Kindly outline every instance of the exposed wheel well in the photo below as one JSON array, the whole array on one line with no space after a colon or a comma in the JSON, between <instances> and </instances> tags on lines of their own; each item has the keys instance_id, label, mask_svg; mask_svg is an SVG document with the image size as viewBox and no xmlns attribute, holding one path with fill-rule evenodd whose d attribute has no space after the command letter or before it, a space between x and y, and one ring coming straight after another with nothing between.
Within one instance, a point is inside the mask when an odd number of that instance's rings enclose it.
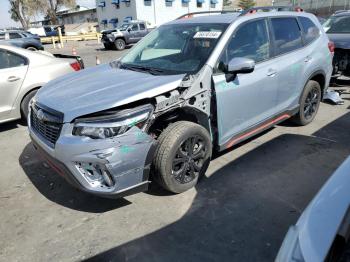
<instances>
[{"instance_id":1,"label":"exposed wheel well","mask_svg":"<svg viewBox=\"0 0 350 262\"><path fill-rule=\"evenodd\" d=\"M151 125L148 130L148 132L156 137L158 137L160 134L169 124L180 121L187 121L199 124L203 126L205 128L210 132L208 124L208 121L204 120L209 118L203 113L194 109L178 108L171 111L165 113L157 117L156 119Z\"/></svg>"}]
</instances>

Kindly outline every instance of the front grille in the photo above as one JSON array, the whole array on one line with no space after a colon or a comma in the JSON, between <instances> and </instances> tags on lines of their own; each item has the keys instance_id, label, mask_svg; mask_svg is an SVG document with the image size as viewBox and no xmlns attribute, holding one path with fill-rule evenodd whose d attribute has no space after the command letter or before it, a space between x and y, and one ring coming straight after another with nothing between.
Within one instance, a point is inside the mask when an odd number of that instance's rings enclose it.
<instances>
[{"instance_id":1,"label":"front grille","mask_svg":"<svg viewBox=\"0 0 350 262\"><path fill-rule=\"evenodd\" d=\"M54 117L52 114L50 114L42 109L39 108L35 105L31 112L31 126L33 130L46 140L45 142L49 142L48 144L53 147L55 144L60 134L61 129L62 125L61 123L50 122L45 120L46 119L39 119L38 114L37 116L38 110L42 110L46 113L45 114Z\"/></svg>"}]
</instances>

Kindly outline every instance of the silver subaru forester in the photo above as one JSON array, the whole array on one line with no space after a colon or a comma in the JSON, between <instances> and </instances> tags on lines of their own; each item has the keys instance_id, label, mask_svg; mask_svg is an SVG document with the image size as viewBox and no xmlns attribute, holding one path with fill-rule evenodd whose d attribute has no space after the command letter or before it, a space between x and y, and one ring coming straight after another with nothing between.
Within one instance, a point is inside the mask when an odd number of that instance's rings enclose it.
<instances>
[{"instance_id":1,"label":"silver subaru forester","mask_svg":"<svg viewBox=\"0 0 350 262\"><path fill-rule=\"evenodd\" d=\"M167 190L176 193L183 192L194 186L207 169L213 150L224 150L288 118L301 125L306 125L314 119L323 96L327 89L332 71L332 50L328 38L314 15L302 12L272 11L196 16L192 15L164 24L150 33L119 60L60 78L49 83L39 90L31 105L29 129L34 146L53 169L66 178L70 183L87 192L106 197L117 197L146 190L150 181L156 181Z\"/></svg>"}]
</instances>

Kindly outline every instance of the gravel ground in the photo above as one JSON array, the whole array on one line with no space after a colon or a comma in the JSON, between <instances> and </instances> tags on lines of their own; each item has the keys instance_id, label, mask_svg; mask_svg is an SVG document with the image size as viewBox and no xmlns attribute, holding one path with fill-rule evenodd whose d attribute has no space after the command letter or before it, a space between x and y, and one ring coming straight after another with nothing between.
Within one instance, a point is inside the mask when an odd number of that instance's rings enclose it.
<instances>
[{"instance_id":1,"label":"gravel ground","mask_svg":"<svg viewBox=\"0 0 350 262\"><path fill-rule=\"evenodd\" d=\"M350 153L350 94L344 94L345 104L338 106L322 103L315 121L308 126L298 127L284 123L228 151L216 156L212 162L206 175L195 188L179 195L169 195L153 184L150 191L115 200L98 198L79 191L70 186L40 159L35 152L28 136L26 127L17 122L8 123L0 126L0 156L2 163L0 181L0 261L80 261L86 259L92 261L273 261L289 226L295 223L305 207L328 178ZM93 66L96 55L105 63L123 53L116 51L103 51L101 45L92 42L79 42L77 50L88 66ZM71 50L69 46L58 51L65 52Z\"/></svg>"}]
</instances>

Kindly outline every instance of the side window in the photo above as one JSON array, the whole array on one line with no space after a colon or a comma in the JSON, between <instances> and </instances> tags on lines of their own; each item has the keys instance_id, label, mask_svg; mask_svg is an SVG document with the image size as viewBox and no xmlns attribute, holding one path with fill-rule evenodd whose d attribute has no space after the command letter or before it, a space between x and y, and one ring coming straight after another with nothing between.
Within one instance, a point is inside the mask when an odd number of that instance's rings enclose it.
<instances>
[{"instance_id":1,"label":"side window","mask_svg":"<svg viewBox=\"0 0 350 262\"><path fill-rule=\"evenodd\" d=\"M0 40L4 40L5 38L5 33L0 33Z\"/></svg>"},{"instance_id":2,"label":"side window","mask_svg":"<svg viewBox=\"0 0 350 262\"><path fill-rule=\"evenodd\" d=\"M138 26L139 25L136 24L132 25L132 31L138 31Z\"/></svg>"},{"instance_id":3,"label":"side window","mask_svg":"<svg viewBox=\"0 0 350 262\"><path fill-rule=\"evenodd\" d=\"M275 41L276 55L278 55L292 51L302 47L301 31L297 22L296 18L271 18L272 25L272 29L275 37Z\"/></svg>"},{"instance_id":4,"label":"side window","mask_svg":"<svg viewBox=\"0 0 350 262\"><path fill-rule=\"evenodd\" d=\"M4 69L9 68L22 66L27 64L27 63L26 59L20 56L13 53L9 52L5 50L0 50L0 69Z\"/></svg>"},{"instance_id":5,"label":"side window","mask_svg":"<svg viewBox=\"0 0 350 262\"><path fill-rule=\"evenodd\" d=\"M139 23L140 29L141 30L145 30L145 25L141 23L140 25Z\"/></svg>"},{"instance_id":6,"label":"side window","mask_svg":"<svg viewBox=\"0 0 350 262\"><path fill-rule=\"evenodd\" d=\"M18 33L9 33L9 38L11 39L15 39L22 38L20 34Z\"/></svg>"},{"instance_id":7,"label":"side window","mask_svg":"<svg viewBox=\"0 0 350 262\"><path fill-rule=\"evenodd\" d=\"M302 26L304 35L305 37L305 42L306 44L310 43L316 39L317 39L320 34L320 30L319 29L309 18L303 17L299 17L299 20Z\"/></svg>"},{"instance_id":8,"label":"side window","mask_svg":"<svg viewBox=\"0 0 350 262\"><path fill-rule=\"evenodd\" d=\"M243 57L253 59L257 63L264 60L268 59L270 56L269 40L266 22L265 19L260 19L262 20L253 21L243 25L235 32L228 44L219 61L227 64L232 59L238 57Z\"/></svg>"}]
</instances>

